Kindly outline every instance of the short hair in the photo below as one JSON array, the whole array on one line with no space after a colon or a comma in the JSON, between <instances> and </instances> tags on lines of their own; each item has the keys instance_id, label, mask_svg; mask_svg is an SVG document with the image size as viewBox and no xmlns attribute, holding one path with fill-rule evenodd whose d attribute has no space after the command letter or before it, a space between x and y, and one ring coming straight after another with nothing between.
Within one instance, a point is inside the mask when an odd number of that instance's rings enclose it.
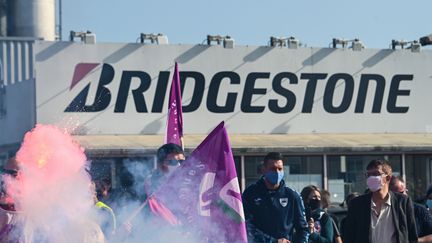
<instances>
[{"instance_id":1,"label":"short hair","mask_svg":"<svg viewBox=\"0 0 432 243\"><path fill-rule=\"evenodd\" d=\"M300 194L303 200L303 202L306 202L307 201L309 196L313 191L318 191L321 195L321 192L319 188L317 186L313 185L309 185L309 186L304 187L301 192Z\"/></svg>"},{"instance_id":2,"label":"short hair","mask_svg":"<svg viewBox=\"0 0 432 243\"><path fill-rule=\"evenodd\" d=\"M157 151L157 157L158 163L161 163L166 159L167 155L172 154L170 153L180 154L184 154L184 152L182 148L178 145L173 143L169 143L161 146Z\"/></svg>"},{"instance_id":3,"label":"short hair","mask_svg":"<svg viewBox=\"0 0 432 243\"><path fill-rule=\"evenodd\" d=\"M389 185L390 190L394 192L396 191L396 185L399 180L401 182L404 183L403 179L401 177L397 176L391 176L391 179Z\"/></svg>"},{"instance_id":4,"label":"short hair","mask_svg":"<svg viewBox=\"0 0 432 243\"><path fill-rule=\"evenodd\" d=\"M283 162L283 158L284 159L282 154L278 152L269 152L264 158L263 165L265 166L268 161L273 160L282 160Z\"/></svg>"},{"instance_id":5,"label":"short hair","mask_svg":"<svg viewBox=\"0 0 432 243\"><path fill-rule=\"evenodd\" d=\"M377 167L381 166L383 171L386 175L392 175L392 169L390 165L387 160L381 159L377 159L373 160L367 165L366 170L369 170L375 168L379 168Z\"/></svg>"}]
</instances>

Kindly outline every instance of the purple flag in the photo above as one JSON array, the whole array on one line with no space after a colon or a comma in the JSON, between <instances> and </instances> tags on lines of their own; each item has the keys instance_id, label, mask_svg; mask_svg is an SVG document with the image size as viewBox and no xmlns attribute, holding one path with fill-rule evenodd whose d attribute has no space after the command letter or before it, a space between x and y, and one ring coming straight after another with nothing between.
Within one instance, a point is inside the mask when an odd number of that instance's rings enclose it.
<instances>
[{"instance_id":1,"label":"purple flag","mask_svg":"<svg viewBox=\"0 0 432 243\"><path fill-rule=\"evenodd\" d=\"M228 136L222 121L193 152L181 166L175 171L170 176L159 188L154 197L172 212L180 222L182 228L186 235L192 235L201 242L247 242L246 230L241 195L233 157Z\"/></svg>"},{"instance_id":2,"label":"purple flag","mask_svg":"<svg viewBox=\"0 0 432 243\"><path fill-rule=\"evenodd\" d=\"M182 143L183 135L183 127L182 108L181 93L180 84L180 80L178 68L178 64L175 63L174 75L172 80L170 92L168 112L167 121L166 132L165 136L164 143L173 143L183 147L183 141Z\"/></svg>"}]
</instances>

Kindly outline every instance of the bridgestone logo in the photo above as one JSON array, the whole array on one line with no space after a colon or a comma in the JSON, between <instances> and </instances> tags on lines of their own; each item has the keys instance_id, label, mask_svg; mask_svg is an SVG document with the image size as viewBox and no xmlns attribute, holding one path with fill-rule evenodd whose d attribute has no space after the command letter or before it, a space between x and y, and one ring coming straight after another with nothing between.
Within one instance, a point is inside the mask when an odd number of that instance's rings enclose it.
<instances>
[{"instance_id":1,"label":"bridgestone logo","mask_svg":"<svg viewBox=\"0 0 432 243\"><path fill-rule=\"evenodd\" d=\"M205 92L207 92L205 103L207 110L212 113L233 113L237 102L240 102L240 110L244 113L262 113L266 108L274 113L283 114L292 112L295 107L300 107L301 113L312 113L314 106L321 105L326 112L336 114L345 112L353 106L354 113L362 113L366 112L379 113L384 109L389 113L407 113L409 109L408 105L398 102L398 98L402 96L410 96L410 89L400 87L402 82L413 82L414 74L396 74L389 81L379 74L361 74L359 79L355 80L351 74L343 73L304 73L296 74L288 71L278 73L270 81L271 72L252 72L247 75L245 80L241 80L240 75L232 71L223 71L215 73L210 80L207 90L205 77L201 72L185 71L180 73L182 93L186 82L193 82L192 98L187 104L183 104L183 112L194 112L202 105ZM132 95L137 113L161 113L169 84L170 72L164 71L159 72L156 88L152 98L153 102L150 110L145 101L152 80L149 74L143 71L122 70L120 81L119 90L111 90L106 86L114 81L115 73L114 67L109 64L103 64L95 95L89 96L90 84L80 91L67 107L64 112L101 112L113 104L115 113L124 113L128 95ZM270 89L258 88L257 82L271 82L271 89L274 94L266 101L266 105L254 105L253 100L260 96L264 96ZM221 93L220 86L223 81L233 86L243 86L243 92L241 96L236 92ZM295 93L288 88L301 83L305 84L305 89L299 93ZM316 87L318 82L325 82L325 88L323 93L317 93ZM335 101L335 88L342 90L342 98ZM367 95L373 96L371 106L365 107ZM132 79L141 81L137 88L131 89ZM220 94L226 96L226 101L217 103L217 98ZM88 97L95 97L91 104L87 105ZM322 102L316 102L316 97L322 97Z\"/></svg>"}]
</instances>

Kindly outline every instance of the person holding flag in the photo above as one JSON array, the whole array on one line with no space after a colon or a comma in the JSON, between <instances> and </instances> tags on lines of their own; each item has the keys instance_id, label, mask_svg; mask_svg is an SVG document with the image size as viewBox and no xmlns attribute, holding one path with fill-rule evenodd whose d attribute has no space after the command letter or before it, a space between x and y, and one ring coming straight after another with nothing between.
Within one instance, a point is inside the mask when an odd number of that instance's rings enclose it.
<instances>
[{"instance_id":1,"label":"person holding flag","mask_svg":"<svg viewBox=\"0 0 432 243\"><path fill-rule=\"evenodd\" d=\"M249 242L273 242L284 243L297 242L304 243L308 242L308 225L305 216L305 212L301 197L297 192L287 187L283 179L284 175L283 166L283 157L280 153L274 152L270 152L265 156L261 170L263 175L256 183L249 186L243 193L243 204L245 213Z\"/></svg>"},{"instance_id":2,"label":"person holding flag","mask_svg":"<svg viewBox=\"0 0 432 243\"><path fill-rule=\"evenodd\" d=\"M180 163L186 159L183 150L184 146L183 141L183 128L182 107L180 83L180 79L177 62L175 65L174 72L172 80L168 105L168 110L165 136L163 145L157 149L157 167L145 180L144 187L145 195L141 198L143 201L141 205L128 217L124 224L126 230L129 234L132 232L133 224L132 222L137 215L144 213L145 217L146 218L167 220L172 225L176 225L177 221L170 211L162 204L159 203L153 196L154 193L158 188L175 169L180 166Z\"/></svg>"},{"instance_id":3,"label":"person holding flag","mask_svg":"<svg viewBox=\"0 0 432 243\"><path fill-rule=\"evenodd\" d=\"M164 205L160 204L153 196L153 194L158 188L167 178L170 175L176 170L185 159L183 139L183 128L182 107L180 83L180 77L177 63L175 63L175 67L171 85L168 110L166 131L164 143L157 151L157 167L146 180L145 185L146 201L152 214L150 215L161 217L173 225L177 224L177 221L170 211L166 209Z\"/></svg>"},{"instance_id":4,"label":"person holding flag","mask_svg":"<svg viewBox=\"0 0 432 243\"><path fill-rule=\"evenodd\" d=\"M226 130L222 121L173 173L168 176L152 196L159 206L164 207L162 216L172 225L179 225L185 236L190 237L187 242L222 242L243 243L247 242L245 222L241 194L230 144ZM148 203L152 207L151 202Z\"/></svg>"}]
</instances>

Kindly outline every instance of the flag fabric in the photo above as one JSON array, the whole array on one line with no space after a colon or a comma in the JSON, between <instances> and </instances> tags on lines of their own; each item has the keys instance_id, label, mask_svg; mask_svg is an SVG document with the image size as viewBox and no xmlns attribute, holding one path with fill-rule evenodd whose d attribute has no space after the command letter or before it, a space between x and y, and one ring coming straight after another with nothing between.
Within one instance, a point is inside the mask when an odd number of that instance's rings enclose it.
<instances>
[{"instance_id":1,"label":"flag fabric","mask_svg":"<svg viewBox=\"0 0 432 243\"><path fill-rule=\"evenodd\" d=\"M232 152L227 132L223 122L218 125L181 165L175 172L171 174L154 195L155 200L170 210L180 222L179 223L189 235L194 235L200 238L200 242L247 242L246 230L241 195Z\"/></svg>"},{"instance_id":2,"label":"flag fabric","mask_svg":"<svg viewBox=\"0 0 432 243\"><path fill-rule=\"evenodd\" d=\"M169 143L173 143L178 145L183 148L183 144L182 140L183 136L183 129L182 106L181 96L180 81L180 77L178 69L178 65L179 64L175 63L174 73L171 85L169 101L167 121L166 132L164 142L165 144Z\"/></svg>"},{"instance_id":3,"label":"flag fabric","mask_svg":"<svg viewBox=\"0 0 432 243\"><path fill-rule=\"evenodd\" d=\"M151 211L153 214L158 216L163 219L171 225L179 225L180 223L177 218L173 215L171 211L168 209L162 204L157 201L154 197L151 197L147 199L147 202Z\"/></svg>"}]
</instances>

